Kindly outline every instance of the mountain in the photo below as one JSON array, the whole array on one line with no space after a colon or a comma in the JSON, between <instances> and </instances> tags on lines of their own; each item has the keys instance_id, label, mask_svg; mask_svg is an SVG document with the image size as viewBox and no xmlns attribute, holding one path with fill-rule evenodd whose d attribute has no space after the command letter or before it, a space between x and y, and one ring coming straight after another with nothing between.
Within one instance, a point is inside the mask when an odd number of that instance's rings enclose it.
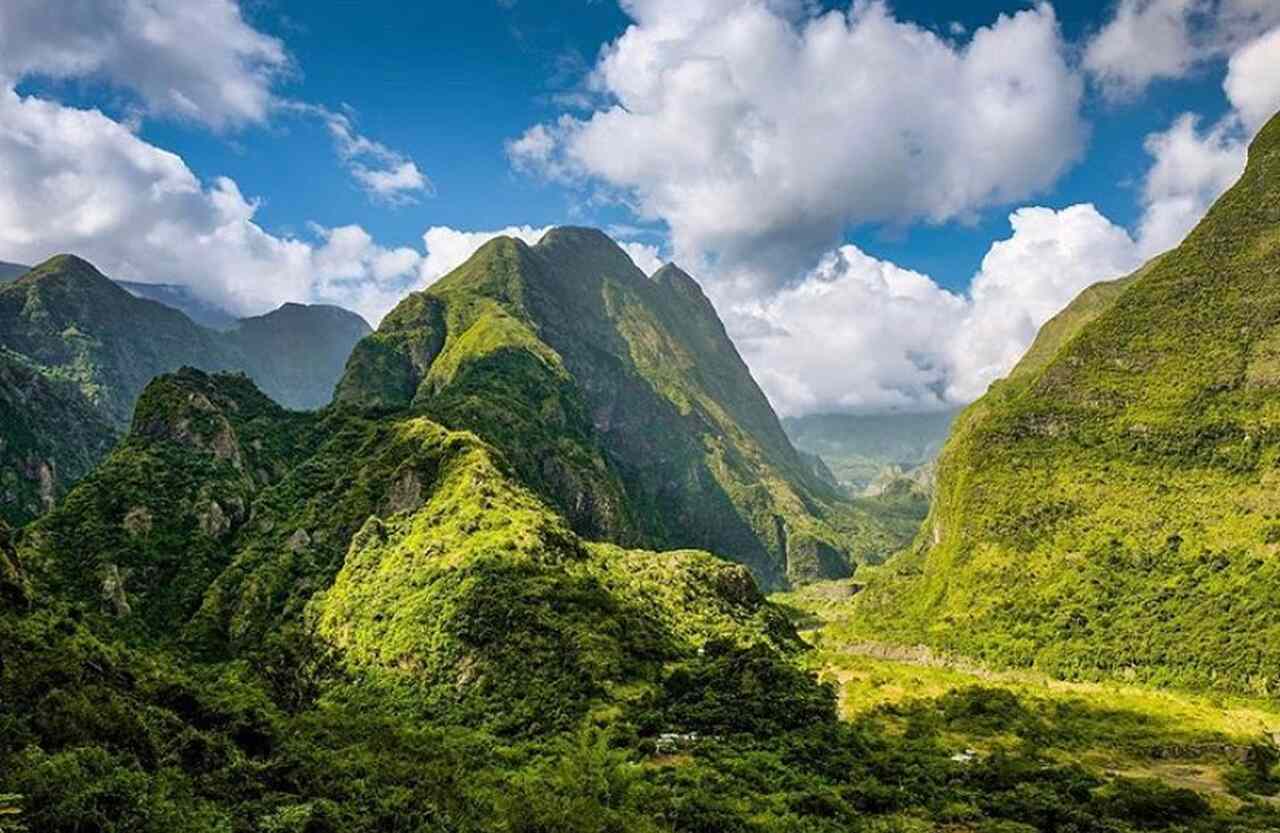
<instances>
[{"instance_id":1,"label":"mountain","mask_svg":"<svg viewBox=\"0 0 1280 833\"><path fill-rule=\"evenodd\" d=\"M929 462L940 452L958 409L915 413L855 414L818 414L783 419L783 426L791 441L803 452L819 456L841 485L859 495L889 468L910 470Z\"/></svg>"},{"instance_id":2,"label":"mountain","mask_svg":"<svg viewBox=\"0 0 1280 833\"><path fill-rule=\"evenodd\" d=\"M194 365L213 370L238 369L243 362L212 332L199 327L178 311L152 301L136 298L101 274L88 262L71 255L59 255L41 264L10 284L0 286L0 344L23 356L55 378L75 383L113 426L127 426L136 397L153 377L184 365Z\"/></svg>"},{"instance_id":3,"label":"mountain","mask_svg":"<svg viewBox=\"0 0 1280 833\"><path fill-rule=\"evenodd\" d=\"M1174 685L1260 692L1272 691L1280 661L1280 494L1275 487L1280 435L1280 116L1267 124L1251 145L1246 172L1181 244L1127 279L1091 288L1046 326L1023 362L960 417L939 461L937 492L928 522L913 553L899 559L858 601L859 616L869 629L1008 665L1033 665L1064 676L1117 675Z\"/></svg>"},{"instance_id":4,"label":"mountain","mask_svg":"<svg viewBox=\"0 0 1280 833\"><path fill-rule=\"evenodd\" d=\"M52 379L14 354L0 349L0 467L0 517L21 522L34 517L51 508L64 493L67 486L84 475L108 453L117 436L111 425L77 387L68 382Z\"/></svg>"},{"instance_id":5,"label":"mountain","mask_svg":"<svg viewBox=\"0 0 1280 833\"><path fill-rule=\"evenodd\" d=\"M29 271L30 267L22 265L0 261L0 283L8 282L14 280Z\"/></svg>"},{"instance_id":6,"label":"mountain","mask_svg":"<svg viewBox=\"0 0 1280 833\"><path fill-rule=\"evenodd\" d=\"M168 830L373 831L834 831L851 829L1108 830L1166 829L1173 820L1195 831L1274 828L1276 814L1263 806L1212 805L1186 788L1099 773L1042 754L1034 740L1051 729L1009 692L978 688L889 707L848 723L838 720L836 691L800 664L801 642L782 608L763 597L748 568L707 552L626 547L580 535L559 508L591 506L547 491L547 471L575 474L583 494L622 496L620 535L643 533L622 466L640 463L616 450L640 440L598 426L653 424L648 451L672 477L671 457L701 476L789 475L766 496L814 494L815 510L835 512L839 501L807 483L738 369L689 283L669 273L665 282L574 294L558 286L563 254L501 241L431 292L412 295L352 356L334 407L304 413L281 408L244 376L184 368L146 384L123 440L48 513L14 533L0 520L0 811L7 829L157 833ZM529 314L556 290L588 327L580 344ZM951 725L992 725L1003 748L956 756ZM530 465L525 457L551 447L567 455L564 470ZM691 435L717 456L690 456ZM648 410L608 412L609 400ZM457 422L447 426L431 418L434 407ZM677 507L702 492L667 497ZM1089 719L1069 714L1071 732Z\"/></svg>"},{"instance_id":7,"label":"mountain","mask_svg":"<svg viewBox=\"0 0 1280 833\"><path fill-rule=\"evenodd\" d=\"M99 460L129 423L138 396L153 378L186 365L212 370L240 370L257 379L270 396L294 409L318 408L328 402L351 347L370 330L360 317L334 308L288 305L268 315L242 321L234 331L224 334L198 326L181 312L154 301L136 297L78 257L63 255L51 259L0 287L0 347L3 351L0 408L14 415L0 424L0 459L5 465L0 494L0 515L17 524L28 520Z\"/></svg>"},{"instance_id":8,"label":"mountain","mask_svg":"<svg viewBox=\"0 0 1280 833\"><path fill-rule=\"evenodd\" d=\"M407 297L353 353L335 398L340 406L382 413L421 413L450 428L470 430L502 451L524 481L565 515L579 535L664 549L690 547L718 552L749 566L766 588L814 578L848 575L858 562L880 560L897 541L867 512L846 502L800 458L696 281L671 264L648 278L603 232L558 227L533 246L505 237L489 242L466 263L427 290Z\"/></svg>"},{"instance_id":9,"label":"mountain","mask_svg":"<svg viewBox=\"0 0 1280 833\"><path fill-rule=\"evenodd\" d=\"M234 328L238 320L236 316L224 309L195 295L189 288L177 284L147 283L118 280L114 281L136 297L151 300L180 311L194 322L205 328L220 331L226 331Z\"/></svg>"},{"instance_id":10,"label":"mountain","mask_svg":"<svg viewBox=\"0 0 1280 833\"><path fill-rule=\"evenodd\" d=\"M336 382L341 378L354 345L372 332L367 322L357 314L335 306L288 303L262 316L239 319L226 335L226 341L246 357L248 373L265 392L285 407L300 410L312 410L328 404L332 399Z\"/></svg>"}]
</instances>

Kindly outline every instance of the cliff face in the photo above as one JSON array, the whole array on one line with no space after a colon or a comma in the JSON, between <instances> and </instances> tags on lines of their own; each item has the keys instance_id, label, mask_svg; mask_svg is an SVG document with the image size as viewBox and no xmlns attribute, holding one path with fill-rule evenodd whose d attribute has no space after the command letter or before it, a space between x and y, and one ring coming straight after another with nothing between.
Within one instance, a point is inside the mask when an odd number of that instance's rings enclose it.
<instances>
[{"instance_id":1,"label":"cliff face","mask_svg":"<svg viewBox=\"0 0 1280 833\"><path fill-rule=\"evenodd\" d=\"M563 511L575 529L587 536L652 546L704 548L748 565L764 585L848 574L857 562L881 558L895 542L871 517L846 503L799 457L696 281L672 265L646 277L614 242L596 230L567 228L552 230L534 247L512 239L497 239L428 290L409 297L354 352L336 396L339 406L425 413L447 426L470 429L502 450L526 482Z\"/></svg>"},{"instance_id":2,"label":"cliff face","mask_svg":"<svg viewBox=\"0 0 1280 833\"><path fill-rule=\"evenodd\" d=\"M1271 601L1280 590L1280 493L1275 488L1280 439L1280 119L1275 119L1255 138L1246 172L1179 247L1159 257L1128 279L1091 288L1045 328L1022 363L960 418L939 462L937 496L917 549L859 601L864 619L887 631L1008 664L1035 664L1067 675L1109 671L1169 683L1242 689L1268 685L1279 658L1280 617Z\"/></svg>"}]
</instances>

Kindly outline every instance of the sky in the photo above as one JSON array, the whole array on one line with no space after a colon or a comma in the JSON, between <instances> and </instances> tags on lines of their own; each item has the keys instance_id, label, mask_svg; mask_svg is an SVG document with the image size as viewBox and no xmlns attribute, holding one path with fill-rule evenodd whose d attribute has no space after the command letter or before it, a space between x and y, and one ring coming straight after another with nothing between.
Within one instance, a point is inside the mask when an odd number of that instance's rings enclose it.
<instances>
[{"instance_id":1,"label":"sky","mask_svg":"<svg viewBox=\"0 0 1280 833\"><path fill-rule=\"evenodd\" d=\"M259 313L287 301L338 303L376 322L407 292L430 285L496 233L534 241L553 224L594 225L608 230L647 272L672 259L698 278L779 413L914 411L956 406L973 400L1015 363L1042 324L1090 283L1126 274L1179 241L1243 169L1249 140L1280 106L1280 3L1275 0L1108 0L1104 2L719 0L474 0L468 3L292 0L7 0L0 4L0 260L35 263L56 252L80 253L114 278L179 284L239 314Z\"/></svg>"}]
</instances>

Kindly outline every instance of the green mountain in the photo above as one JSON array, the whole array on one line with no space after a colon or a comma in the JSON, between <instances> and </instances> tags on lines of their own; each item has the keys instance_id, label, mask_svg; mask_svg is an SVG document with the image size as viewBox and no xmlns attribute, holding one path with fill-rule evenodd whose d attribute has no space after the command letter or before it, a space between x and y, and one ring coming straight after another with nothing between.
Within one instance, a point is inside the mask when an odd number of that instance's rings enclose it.
<instances>
[{"instance_id":1,"label":"green mountain","mask_svg":"<svg viewBox=\"0 0 1280 833\"><path fill-rule=\"evenodd\" d=\"M51 377L76 385L113 425L123 428L129 422L134 402L151 378L184 365L193 365L215 370L239 369L240 358L223 345L216 334L196 326L184 314L158 303L136 298L97 271L90 263L70 255L59 255L39 265L14 282L0 286L0 344L43 369Z\"/></svg>"},{"instance_id":2,"label":"green mountain","mask_svg":"<svg viewBox=\"0 0 1280 833\"><path fill-rule=\"evenodd\" d=\"M785 418L782 425L795 447L806 453L819 456L842 486L859 495L889 468L910 470L926 464L940 452L949 430L959 411L946 410L933 412L868 414L822 414Z\"/></svg>"},{"instance_id":3,"label":"green mountain","mask_svg":"<svg viewBox=\"0 0 1280 833\"><path fill-rule=\"evenodd\" d=\"M223 334L196 325L181 312L151 300L135 297L79 258L59 255L0 287L0 345L3 355L0 407L8 415L0 428L0 460L4 481L0 486L0 515L17 524L32 518L104 456L112 441L127 427L137 398L151 379L188 364L210 370L239 370L250 374L274 398L293 409L317 408L327 403L352 345L371 330L358 315L334 308L287 305L265 316L242 320L234 331Z\"/></svg>"},{"instance_id":4,"label":"green mountain","mask_svg":"<svg viewBox=\"0 0 1280 833\"><path fill-rule=\"evenodd\" d=\"M247 372L266 393L287 409L313 410L328 404L332 399L336 382L341 378L354 345L371 332L369 325L359 315L336 306L287 303L271 312L260 316L240 319L227 333L225 340L245 358Z\"/></svg>"},{"instance_id":5,"label":"green mountain","mask_svg":"<svg viewBox=\"0 0 1280 833\"><path fill-rule=\"evenodd\" d=\"M812 483L744 374L692 283L670 270L655 284L589 283L559 247L567 244L602 270L623 265L592 233L566 231L531 249L500 240L429 292L412 295L354 352L334 406L310 413L282 409L243 375L184 369L151 381L139 397L126 437L49 512L14 534L0 521L0 830L169 832L372 833L378 831L658 833L961 829L996 831L1267 829L1278 816L1265 806L1215 806L1186 788L1098 773L1042 755L1034 739L1050 729L1011 695L974 689L841 723L834 691L798 664L802 645L782 609L764 599L747 567L695 549L660 552L603 542L574 529L591 524L623 538L683 527L648 525L636 516L649 465L690 491L663 497L677 508L705 495L697 478L776 477L763 494L813 499L789 524L823 524L840 502ZM997 726L1009 748L958 757L947 732L952 722ZM649 421L648 460L627 454L642 439L625 431ZM554 449L564 455L558 469L537 456ZM542 304L570 304L556 321ZM568 291L568 277L601 293ZM590 339L567 332L576 315Z\"/></svg>"},{"instance_id":6,"label":"green mountain","mask_svg":"<svg viewBox=\"0 0 1280 833\"><path fill-rule=\"evenodd\" d=\"M0 517L23 522L50 509L65 492L66 487L84 475L107 454L118 436L111 425L75 385L51 378L16 355L0 349L0 464Z\"/></svg>"},{"instance_id":7,"label":"green mountain","mask_svg":"<svg viewBox=\"0 0 1280 833\"><path fill-rule=\"evenodd\" d=\"M357 345L336 395L340 405L373 411L422 413L448 427L469 429L502 451L532 488L564 514L576 531L589 537L664 548L690 547L715 551L748 565L766 587L780 587L789 581L847 575L858 562L879 560L896 540L866 512L848 504L799 457L696 281L672 265L647 278L612 240L594 229L561 228L551 231L534 247L509 238L496 239L427 291L411 295L386 317L376 333Z\"/></svg>"},{"instance_id":8,"label":"green mountain","mask_svg":"<svg viewBox=\"0 0 1280 833\"><path fill-rule=\"evenodd\" d=\"M1119 675L1167 684L1269 692L1280 683L1280 616L1273 602L1280 589L1280 494L1275 487L1280 438L1280 127L1279 117L1262 130L1250 148L1247 170L1182 244L1122 281L1092 287L1045 328L1021 365L960 417L939 463L938 488L930 518L917 545L859 599L859 615L869 629L1010 665L1035 665L1062 676Z\"/></svg>"}]
</instances>

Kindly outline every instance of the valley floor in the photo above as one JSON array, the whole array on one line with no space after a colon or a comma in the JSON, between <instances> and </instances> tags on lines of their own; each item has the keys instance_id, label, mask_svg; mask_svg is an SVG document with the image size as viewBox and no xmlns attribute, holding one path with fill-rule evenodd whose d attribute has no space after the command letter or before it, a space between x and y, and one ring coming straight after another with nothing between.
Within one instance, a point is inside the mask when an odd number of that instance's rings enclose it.
<instances>
[{"instance_id":1,"label":"valley floor","mask_svg":"<svg viewBox=\"0 0 1280 833\"><path fill-rule=\"evenodd\" d=\"M820 678L836 687L841 718L851 721L870 721L898 734L938 731L955 751L955 760L970 760L1032 748L1057 763L1080 766L1104 777L1151 778L1200 792L1224 809L1250 802L1280 803L1280 701L1167 691L1116 682L1076 682L1059 680L1033 671L991 671L965 659L938 655L926 648L870 641L848 626L849 594L842 582L827 582L772 597L791 614L806 641L814 647L805 661Z\"/></svg>"}]
</instances>

